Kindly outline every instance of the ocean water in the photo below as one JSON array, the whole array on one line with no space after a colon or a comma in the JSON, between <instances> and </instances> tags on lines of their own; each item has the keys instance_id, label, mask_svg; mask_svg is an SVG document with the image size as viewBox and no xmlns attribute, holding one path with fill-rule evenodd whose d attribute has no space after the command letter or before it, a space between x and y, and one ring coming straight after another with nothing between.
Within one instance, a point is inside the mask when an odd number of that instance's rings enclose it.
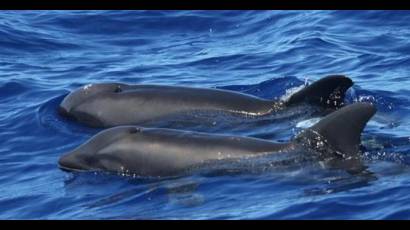
<instances>
[{"instance_id":1,"label":"ocean water","mask_svg":"<svg viewBox=\"0 0 410 230\"><path fill-rule=\"evenodd\" d=\"M0 11L0 219L410 219L410 38L410 11ZM288 95L294 89L329 74L345 74L354 80L355 84L348 92L346 102L365 101L376 104L378 111L366 127L362 136L362 157L366 165L376 176L372 179L351 175L339 170L324 169L313 163L277 164L268 157L251 163L215 168L178 178L144 178L102 173L70 173L59 170L57 163L59 157L85 141L100 130L89 128L61 118L56 112L58 104L71 90L88 83L108 82L141 83L223 88L247 93L266 98L278 98ZM274 141L286 141L319 119L307 108L297 108L278 116L261 119L240 120L209 117L209 121L198 124L193 121L160 124L165 127L257 137Z\"/></svg>"}]
</instances>

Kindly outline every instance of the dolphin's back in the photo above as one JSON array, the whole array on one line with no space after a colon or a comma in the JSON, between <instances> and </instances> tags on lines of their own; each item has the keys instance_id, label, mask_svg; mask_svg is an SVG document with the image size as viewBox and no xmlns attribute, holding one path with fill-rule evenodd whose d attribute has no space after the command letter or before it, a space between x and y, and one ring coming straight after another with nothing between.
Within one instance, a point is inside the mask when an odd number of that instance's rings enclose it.
<instances>
[{"instance_id":1,"label":"dolphin's back","mask_svg":"<svg viewBox=\"0 0 410 230\"><path fill-rule=\"evenodd\" d=\"M253 157L262 154L274 153L280 150L284 150L291 147L289 144L283 144L275 143L265 140L253 138L221 135L215 135L203 133L157 128L139 128L137 132L131 133L115 141L106 143L101 143L104 147L98 150L96 162L100 162L110 171L122 171L121 167L141 176L165 176L176 175L190 168L215 160L223 160Z\"/></svg>"},{"instance_id":2,"label":"dolphin's back","mask_svg":"<svg viewBox=\"0 0 410 230\"><path fill-rule=\"evenodd\" d=\"M95 125L108 127L127 124L130 125L153 121L170 116L193 112L210 111L221 111L235 113L243 113L253 115L261 115L269 113L272 109L275 102L262 99L256 97L231 91L212 89L194 88L169 86L143 85L139 85L117 93L109 93L92 98L84 102L75 109L72 113L82 114L86 114L95 118L90 120L100 121ZM91 123L90 125L95 126Z\"/></svg>"},{"instance_id":3,"label":"dolphin's back","mask_svg":"<svg viewBox=\"0 0 410 230\"><path fill-rule=\"evenodd\" d=\"M178 110L225 110L231 112L244 113L248 113L256 115L260 115L268 113L272 108L274 103L273 101L260 98L254 96L232 91L206 88L197 88L173 86L165 86L145 85L136 87L119 94L117 95L121 98L126 97L139 98L143 101L160 105L169 105Z\"/></svg>"}]
</instances>

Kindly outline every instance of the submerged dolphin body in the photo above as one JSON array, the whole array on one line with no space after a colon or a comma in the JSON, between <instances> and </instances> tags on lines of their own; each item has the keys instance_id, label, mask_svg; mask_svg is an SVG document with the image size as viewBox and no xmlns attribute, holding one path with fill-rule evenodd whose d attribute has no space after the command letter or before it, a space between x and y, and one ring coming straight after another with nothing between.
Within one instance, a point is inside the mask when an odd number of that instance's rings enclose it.
<instances>
[{"instance_id":1,"label":"submerged dolphin body","mask_svg":"<svg viewBox=\"0 0 410 230\"><path fill-rule=\"evenodd\" d=\"M343 103L346 90L353 85L352 80L344 76L332 75L319 80L297 92L285 101L278 101L268 100L228 90L197 88L156 85L130 85L118 83L111 83L93 84L82 87L72 92L64 98L59 107L59 113L64 116L72 118L91 127L110 127L122 125L137 125L146 122L157 121L173 115L201 111L219 111L237 114L244 114L258 116L265 115L282 109L289 106L304 102L328 108L339 108Z\"/></svg>"},{"instance_id":2,"label":"submerged dolphin body","mask_svg":"<svg viewBox=\"0 0 410 230\"><path fill-rule=\"evenodd\" d=\"M289 152L300 152L300 154L315 154L329 166L354 171L363 170L358 156L361 133L369 119L373 116L376 110L373 105L365 103L356 103L344 107L326 116L315 125L305 130L288 143L276 143L266 140L253 138L210 134L161 128L144 128L136 126L121 126L108 129L97 134L88 141L60 158L59 163L60 168L71 171L94 171L127 172L141 176L176 176L188 169L218 160L237 159Z\"/></svg>"}]
</instances>

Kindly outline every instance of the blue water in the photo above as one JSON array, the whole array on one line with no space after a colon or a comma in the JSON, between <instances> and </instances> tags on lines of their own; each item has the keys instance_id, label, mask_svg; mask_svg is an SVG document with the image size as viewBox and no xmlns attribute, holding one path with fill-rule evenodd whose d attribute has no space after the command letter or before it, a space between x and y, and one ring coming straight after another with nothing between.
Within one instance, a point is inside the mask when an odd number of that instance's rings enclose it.
<instances>
[{"instance_id":1,"label":"blue water","mask_svg":"<svg viewBox=\"0 0 410 230\"><path fill-rule=\"evenodd\" d=\"M410 38L410 11L121 11L0 11L0 219L410 219ZM56 112L59 101L72 90L84 84L102 82L146 83L224 88L243 92L266 98L280 98L296 87L329 74L345 74L354 80L355 85L348 93L346 102L365 101L374 103L379 111L367 125L362 137L364 162L375 175L375 179L362 178L342 171L325 169L313 163L278 165L267 159L261 159L257 162L234 165L173 179L148 179L101 173L66 173L58 168L57 161L62 154L74 148L99 131L60 118ZM277 141L287 141L315 118L306 108L293 110L278 116L258 120L212 119L202 124L190 122L162 124L168 127L262 138Z\"/></svg>"}]
</instances>

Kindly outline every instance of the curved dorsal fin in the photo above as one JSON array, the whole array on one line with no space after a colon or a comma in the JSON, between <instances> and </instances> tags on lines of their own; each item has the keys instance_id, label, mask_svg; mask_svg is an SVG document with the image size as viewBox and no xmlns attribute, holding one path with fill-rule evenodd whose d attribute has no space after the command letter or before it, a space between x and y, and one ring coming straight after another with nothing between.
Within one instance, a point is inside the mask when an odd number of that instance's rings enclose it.
<instances>
[{"instance_id":1,"label":"curved dorsal fin","mask_svg":"<svg viewBox=\"0 0 410 230\"><path fill-rule=\"evenodd\" d=\"M307 140L312 146L318 146L318 141L324 141L334 150L346 156L351 156L358 153L361 139L361 133L366 125L366 124L375 113L376 109L374 105L367 103L359 103L355 103L344 107L326 116L316 124L303 132L295 138Z\"/></svg>"},{"instance_id":2,"label":"curved dorsal fin","mask_svg":"<svg viewBox=\"0 0 410 230\"><path fill-rule=\"evenodd\" d=\"M345 76L341 75L330 75L316 81L292 95L284 104L289 105L304 102L312 104L319 105L328 108L338 108L342 106L344 101L346 91L353 85L353 81L349 78Z\"/></svg>"}]
</instances>

